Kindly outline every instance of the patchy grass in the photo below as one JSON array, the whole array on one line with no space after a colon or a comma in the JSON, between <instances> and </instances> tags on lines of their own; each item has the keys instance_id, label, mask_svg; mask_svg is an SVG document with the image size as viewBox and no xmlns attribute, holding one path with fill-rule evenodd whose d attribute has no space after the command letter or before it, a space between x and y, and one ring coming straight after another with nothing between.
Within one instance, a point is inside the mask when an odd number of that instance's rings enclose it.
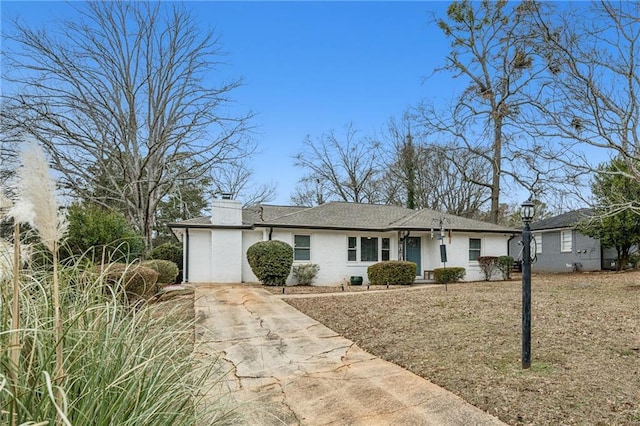
<instances>
[{"instance_id":1,"label":"patchy grass","mask_svg":"<svg viewBox=\"0 0 640 426\"><path fill-rule=\"evenodd\" d=\"M521 369L521 287L519 281L450 284L447 291L442 287L428 287L420 290L362 293L341 297L304 298L288 299L288 303L333 329L372 353L406 368L457 394L471 403L512 425L549 424L580 425L640 425L640 272L594 273L551 275L534 275L532 282L532 364L529 370ZM307 287L309 293L317 290Z\"/></svg>"}]
</instances>

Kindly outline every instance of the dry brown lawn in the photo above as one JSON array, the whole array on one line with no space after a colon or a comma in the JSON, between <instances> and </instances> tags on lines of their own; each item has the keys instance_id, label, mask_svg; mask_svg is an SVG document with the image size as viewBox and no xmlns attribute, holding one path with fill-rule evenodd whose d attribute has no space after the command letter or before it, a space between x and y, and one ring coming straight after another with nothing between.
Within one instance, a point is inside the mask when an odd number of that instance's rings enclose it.
<instances>
[{"instance_id":1,"label":"dry brown lawn","mask_svg":"<svg viewBox=\"0 0 640 426\"><path fill-rule=\"evenodd\" d=\"M519 280L452 284L447 287L433 287L413 290L391 289L380 292L357 291L348 295L285 299L290 304L348 338L375 355L397 364L455 393L471 403L512 425L640 425L640 272L621 273L593 273L550 275L534 275L532 281L532 367L528 370L521 369L521 286ZM324 292L328 290L307 287L293 292Z\"/></svg>"}]
</instances>

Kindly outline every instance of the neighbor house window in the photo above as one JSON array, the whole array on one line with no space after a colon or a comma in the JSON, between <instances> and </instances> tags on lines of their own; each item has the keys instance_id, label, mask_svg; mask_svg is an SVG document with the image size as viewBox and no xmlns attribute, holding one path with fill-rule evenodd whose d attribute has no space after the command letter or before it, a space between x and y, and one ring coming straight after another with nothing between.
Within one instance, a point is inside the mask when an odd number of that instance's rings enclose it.
<instances>
[{"instance_id":1,"label":"neighbor house window","mask_svg":"<svg viewBox=\"0 0 640 426\"><path fill-rule=\"evenodd\" d=\"M481 239L471 238L469 240L469 261L477 261L478 259L481 255Z\"/></svg>"},{"instance_id":2,"label":"neighbor house window","mask_svg":"<svg viewBox=\"0 0 640 426\"><path fill-rule=\"evenodd\" d=\"M355 237L348 237L348 261L356 262L357 258L357 238Z\"/></svg>"},{"instance_id":3,"label":"neighbor house window","mask_svg":"<svg viewBox=\"0 0 640 426\"><path fill-rule=\"evenodd\" d=\"M360 241L361 245L361 261L366 262L372 262L378 261L378 238L372 237L361 237Z\"/></svg>"},{"instance_id":4,"label":"neighbor house window","mask_svg":"<svg viewBox=\"0 0 640 426\"><path fill-rule=\"evenodd\" d=\"M386 261L390 260L390 239L388 238L382 238L381 241L382 250L381 251L381 259L382 261Z\"/></svg>"},{"instance_id":5,"label":"neighbor house window","mask_svg":"<svg viewBox=\"0 0 640 426\"><path fill-rule=\"evenodd\" d=\"M538 233L533 235L535 240L536 246L536 254L538 254L542 253L542 234Z\"/></svg>"},{"instance_id":6,"label":"neighbor house window","mask_svg":"<svg viewBox=\"0 0 640 426\"><path fill-rule=\"evenodd\" d=\"M561 231L561 236L560 234L561 242L561 252L571 252L572 250L572 233L571 229L566 231Z\"/></svg>"},{"instance_id":7,"label":"neighbor house window","mask_svg":"<svg viewBox=\"0 0 640 426\"><path fill-rule=\"evenodd\" d=\"M310 261L310 235L294 235L294 260L299 261Z\"/></svg>"}]
</instances>

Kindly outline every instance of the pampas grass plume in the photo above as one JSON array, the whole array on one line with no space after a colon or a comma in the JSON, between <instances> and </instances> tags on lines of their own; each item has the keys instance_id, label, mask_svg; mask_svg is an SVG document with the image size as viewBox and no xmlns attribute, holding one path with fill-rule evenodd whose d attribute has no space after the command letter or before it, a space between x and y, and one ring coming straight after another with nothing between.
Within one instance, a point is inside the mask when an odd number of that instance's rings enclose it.
<instances>
[{"instance_id":1,"label":"pampas grass plume","mask_svg":"<svg viewBox=\"0 0 640 426\"><path fill-rule=\"evenodd\" d=\"M66 220L59 208L58 200L55 195L56 183L51 174L42 149L36 142L27 142L21 152L20 158L21 166L17 172L17 182L16 187L18 196L13 207L8 212L18 223L29 223L38 233L43 243L49 250L54 251L56 245L62 238L66 230Z\"/></svg>"}]
</instances>

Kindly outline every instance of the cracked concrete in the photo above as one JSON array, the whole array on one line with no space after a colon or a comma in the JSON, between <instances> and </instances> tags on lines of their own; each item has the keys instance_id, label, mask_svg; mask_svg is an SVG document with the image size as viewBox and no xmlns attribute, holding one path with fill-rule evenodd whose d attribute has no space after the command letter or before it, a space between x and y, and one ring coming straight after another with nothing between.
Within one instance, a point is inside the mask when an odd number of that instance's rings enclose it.
<instances>
[{"instance_id":1,"label":"cracked concrete","mask_svg":"<svg viewBox=\"0 0 640 426\"><path fill-rule=\"evenodd\" d=\"M210 398L216 398L223 390L229 390L240 405L239 411L243 419L242 424L255 425L504 425L498 419L472 406L453 394L398 366L375 357L323 325L301 313L274 295L259 287L236 285L211 285L196 287L196 350L205 360L220 355L224 362L228 377L208 390Z\"/></svg>"}]
</instances>

